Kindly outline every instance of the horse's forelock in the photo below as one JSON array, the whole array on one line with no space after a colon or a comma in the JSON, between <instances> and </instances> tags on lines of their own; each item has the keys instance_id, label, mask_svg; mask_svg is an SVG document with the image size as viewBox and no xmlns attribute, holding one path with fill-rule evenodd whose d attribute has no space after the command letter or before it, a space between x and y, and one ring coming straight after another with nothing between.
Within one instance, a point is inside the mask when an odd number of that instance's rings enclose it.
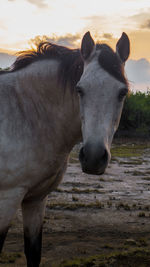
<instances>
[{"instance_id":1,"label":"horse's forelock","mask_svg":"<svg viewBox=\"0 0 150 267\"><path fill-rule=\"evenodd\" d=\"M97 44L96 48L101 51L100 52L98 59L100 66L104 69L110 74L120 81L128 85L128 82L125 76L124 71L123 65L122 65L120 60L117 55L108 45L104 44Z\"/></svg>"}]
</instances>

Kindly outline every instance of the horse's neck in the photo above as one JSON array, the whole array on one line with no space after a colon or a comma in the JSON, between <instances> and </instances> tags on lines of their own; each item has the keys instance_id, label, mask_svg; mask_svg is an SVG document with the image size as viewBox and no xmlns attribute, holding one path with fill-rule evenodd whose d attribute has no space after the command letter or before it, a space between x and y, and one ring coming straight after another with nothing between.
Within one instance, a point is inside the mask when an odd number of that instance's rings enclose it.
<instances>
[{"instance_id":1,"label":"horse's neck","mask_svg":"<svg viewBox=\"0 0 150 267\"><path fill-rule=\"evenodd\" d=\"M35 132L41 129L46 128L46 132L53 138L58 139L58 143L61 140L63 146L69 151L75 143L81 138L81 130L79 110L79 103L77 94L75 92L71 92L71 88L62 88L62 85L58 81L58 68L59 64L55 61L43 60L34 63L16 73L17 79L17 88L16 86L17 93L22 100L24 106L24 110L25 116L31 123L35 128ZM38 130L36 127L38 124Z\"/></svg>"}]
</instances>

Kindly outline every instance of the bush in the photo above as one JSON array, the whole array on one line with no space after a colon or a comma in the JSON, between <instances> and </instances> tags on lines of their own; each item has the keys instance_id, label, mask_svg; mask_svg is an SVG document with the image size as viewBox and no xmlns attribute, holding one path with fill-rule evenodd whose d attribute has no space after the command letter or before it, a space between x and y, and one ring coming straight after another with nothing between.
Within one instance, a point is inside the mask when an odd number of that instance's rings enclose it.
<instances>
[{"instance_id":1,"label":"bush","mask_svg":"<svg viewBox=\"0 0 150 267\"><path fill-rule=\"evenodd\" d=\"M120 136L131 137L131 136L136 137L150 137L150 91L149 89L146 93L140 92L132 93L126 98L124 106L120 123L119 128L116 134L116 136Z\"/></svg>"}]
</instances>

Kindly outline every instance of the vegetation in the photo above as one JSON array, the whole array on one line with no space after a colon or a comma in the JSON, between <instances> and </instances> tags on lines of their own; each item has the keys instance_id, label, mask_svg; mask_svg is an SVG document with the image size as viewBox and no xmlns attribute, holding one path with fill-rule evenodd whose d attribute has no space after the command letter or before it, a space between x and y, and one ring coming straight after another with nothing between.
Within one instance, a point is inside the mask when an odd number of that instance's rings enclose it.
<instances>
[{"instance_id":1,"label":"vegetation","mask_svg":"<svg viewBox=\"0 0 150 267\"><path fill-rule=\"evenodd\" d=\"M12 253L2 253L0 256L0 264L13 263L15 263L16 260L21 257L21 253L18 252L14 253L16 252Z\"/></svg>"},{"instance_id":2,"label":"vegetation","mask_svg":"<svg viewBox=\"0 0 150 267\"><path fill-rule=\"evenodd\" d=\"M129 144L122 146L113 146L111 149L112 158L113 157L127 158L134 157L139 157L143 154L144 150L144 149L148 147L148 144L147 146L142 144L130 144L128 145ZM136 164L135 160L134 162L123 162L123 164L133 164L135 165ZM138 164L140 163L138 159L138 161L137 165Z\"/></svg>"},{"instance_id":3,"label":"vegetation","mask_svg":"<svg viewBox=\"0 0 150 267\"><path fill-rule=\"evenodd\" d=\"M100 255L92 256L88 258L83 258L75 259L71 261L65 261L59 266L62 267L89 267L93 266L98 267L96 266L103 267L109 267L107 266L116 267L118 266L123 267L127 267L125 266L131 267L135 266L146 267L150 266L150 258L149 249L143 248L135 248L129 247L127 250L114 252L110 254L104 254Z\"/></svg>"},{"instance_id":4,"label":"vegetation","mask_svg":"<svg viewBox=\"0 0 150 267\"><path fill-rule=\"evenodd\" d=\"M0 66L0 71L3 71L1 70L6 71L10 69L9 67L5 68L1 68Z\"/></svg>"},{"instance_id":5,"label":"vegetation","mask_svg":"<svg viewBox=\"0 0 150 267\"><path fill-rule=\"evenodd\" d=\"M128 137L150 137L150 90L146 90L148 91L146 93L142 92L130 93L130 95L126 98L120 123L119 128L116 135L118 137L123 137L121 136Z\"/></svg>"}]
</instances>

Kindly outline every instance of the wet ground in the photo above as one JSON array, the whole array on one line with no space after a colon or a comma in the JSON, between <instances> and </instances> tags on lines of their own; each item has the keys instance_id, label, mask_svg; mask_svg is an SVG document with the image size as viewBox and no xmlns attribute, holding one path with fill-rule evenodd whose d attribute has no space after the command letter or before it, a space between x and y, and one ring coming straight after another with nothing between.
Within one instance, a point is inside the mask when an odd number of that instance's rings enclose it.
<instances>
[{"instance_id":1,"label":"wet ground","mask_svg":"<svg viewBox=\"0 0 150 267\"><path fill-rule=\"evenodd\" d=\"M131 266L150 266L150 168L150 144L128 142L123 145L118 143L112 146L112 159L105 174L101 176L87 175L82 172L77 157L77 150L75 149L71 154L66 175L56 191L51 193L48 198L46 213L44 221L43 250L41 266L45 267L56 266ZM4 249L4 253L0 260L1 265L6 267L13 266L19 267L26 266L23 251L22 219L20 210L19 209L13 222L6 241Z\"/></svg>"}]
</instances>

